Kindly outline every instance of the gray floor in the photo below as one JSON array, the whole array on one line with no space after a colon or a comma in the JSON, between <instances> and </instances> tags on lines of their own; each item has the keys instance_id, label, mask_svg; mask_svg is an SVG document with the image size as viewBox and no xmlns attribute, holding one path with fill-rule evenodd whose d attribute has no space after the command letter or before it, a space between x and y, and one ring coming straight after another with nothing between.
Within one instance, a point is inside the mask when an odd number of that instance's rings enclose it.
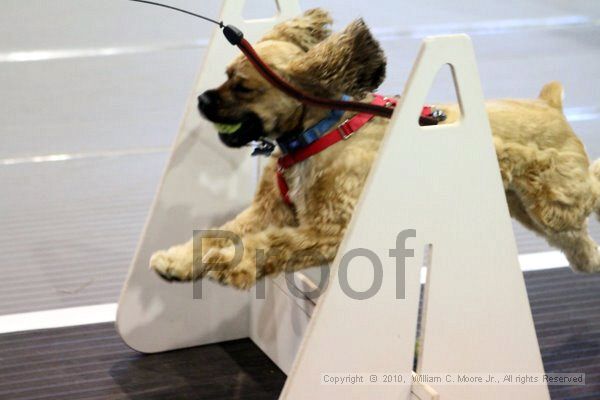
<instances>
[{"instance_id":1,"label":"gray floor","mask_svg":"<svg viewBox=\"0 0 600 400\"><path fill-rule=\"evenodd\" d=\"M0 314L115 302L173 140L188 92L204 53L210 27L194 20L115 0L105 2L58 0L53 2L5 0L0 5L0 105L0 224L0 250L5 258L0 264ZM545 82L557 79L566 85L566 111L592 157L600 157L600 89L600 3L595 1L540 0L506 1L430 1L427 7L389 0L377 3L377 8L365 2L327 1L339 28L356 16L364 16L385 48L389 61L388 77L380 92L400 93L417 51L421 37L434 33L470 32L476 48L483 87L487 97L534 97ZM515 225L520 252L526 253L550 250L542 241ZM442 76L432 91L431 102L449 100L453 96L447 77ZM171 3L216 15L220 3L182 0ZM600 241L600 225L592 224L594 237ZM304 9L316 5L317 1L302 1ZM248 8L249 16L256 16L258 7ZM254 4L271 4L266 0L254 0Z\"/></svg>"}]
</instances>

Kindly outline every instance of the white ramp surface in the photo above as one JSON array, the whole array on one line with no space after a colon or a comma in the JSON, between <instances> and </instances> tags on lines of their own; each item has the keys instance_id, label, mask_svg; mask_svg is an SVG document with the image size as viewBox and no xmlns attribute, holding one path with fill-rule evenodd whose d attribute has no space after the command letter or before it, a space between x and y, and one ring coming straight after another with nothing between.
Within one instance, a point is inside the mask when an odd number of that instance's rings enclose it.
<instances>
[{"instance_id":1,"label":"white ramp surface","mask_svg":"<svg viewBox=\"0 0 600 400\"><path fill-rule=\"evenodd\" d=\"M194 229L208 229L226 221L250 203L256 184L256 162L244 151L236 152L225 148L219 141L217 133L211 124L199 116L196 97L203 91L218 86L224 79L224 68L240 51L227 42L219 29L215 28L204 63L187 105L183 122L143 234L120 299L117 320L118 331L130 347L143 352L156 352L249 336L249 294L208 281L203 282L202 299L193 299L192 284L169 284L147 268L152 252L189 240ZM296 0L281 0L277 2L279 12L275 18L247 21L242 18L245 0L226 0L224 4L220 19L241 29L248 40L254 41L276 23L293 17L301 11Z\"/></svg>"},{"instance_id":2,"label":"white ramp surface","mask_svg":"<svg viewBox=\"0 0 600 400\"><path fill-rule=\"evenodd\" d=\"M425 40L364 192L332 270L330 285L317 305L282 395L286 399L409 399L411 385L359 385L331 386L322 384L322 375L329 373L388 373L409 374L412 369L420 285L419 274L425 246L432 243L432 258L426 288L418 373L544 373L521 271L487 117L471 42L465 35L429 38ZM418 127L418 115L437 72L446 63L452 66L463 118L455 124L427 127ZM344 254L359 248L370 249L381 261L384 273L381 287L370 299L353 300L341 290L339 274ZM453 386L431 384L441 399L549 399L547 386ZM406 247L414 250L415 257L406 259L405 299L396 299L397 261L387 250L395 247L397 234L406 229L416 229L416 237L406 241ZM373 264L366 257L356 257L348 269L347 283L353 288L364 288L366 282L373 282Z\"/></svg>"}]
</instances>

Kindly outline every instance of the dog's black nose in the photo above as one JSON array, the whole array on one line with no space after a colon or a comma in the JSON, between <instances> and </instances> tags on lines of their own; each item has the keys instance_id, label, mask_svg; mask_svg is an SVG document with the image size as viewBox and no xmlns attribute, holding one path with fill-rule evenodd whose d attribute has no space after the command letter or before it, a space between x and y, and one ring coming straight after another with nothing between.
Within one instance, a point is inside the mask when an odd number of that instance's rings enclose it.
<instances>
[{"instance_id":1,"label":"dog's black nose","mask_svg":"<svg viewBox=\"0 0 600 400\"><path fill-rule=\"evenodd\" d=\"M205 116L209 116L213 114L218 106L219 100L218 92L215 90L207 90L198 97L198 108Z\"/></svg>"}]
</instances>

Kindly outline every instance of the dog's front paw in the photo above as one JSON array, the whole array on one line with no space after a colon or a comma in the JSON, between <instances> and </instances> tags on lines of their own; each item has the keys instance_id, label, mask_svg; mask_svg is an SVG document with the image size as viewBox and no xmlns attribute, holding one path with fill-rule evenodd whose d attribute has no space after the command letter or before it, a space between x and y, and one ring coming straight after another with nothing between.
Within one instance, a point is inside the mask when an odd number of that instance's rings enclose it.
<instances>
[{"instance_id":1,"label":"dog's front paw","mask_svg":"<svg viewBox=\"0 0 600 400\"><path fill-rule=\"evenodd\" d=\"M186 257L182 257L176 252L169 250L165 251L159 251L153 254L150 260L150 267L164 279L168 281L189 281L193 279L191 256L189 261Z\"/></svg>"}]
</instances>

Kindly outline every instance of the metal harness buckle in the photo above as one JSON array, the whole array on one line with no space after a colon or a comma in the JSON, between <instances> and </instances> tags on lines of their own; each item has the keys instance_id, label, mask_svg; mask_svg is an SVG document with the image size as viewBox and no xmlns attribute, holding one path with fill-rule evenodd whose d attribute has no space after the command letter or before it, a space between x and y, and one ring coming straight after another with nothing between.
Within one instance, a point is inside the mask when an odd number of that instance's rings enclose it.
<instances>
[{"instance_id":1,"label":"metal harness buckle","mask_svg":"<svg viewBox=\"0 0 600 400\"><path fill-rule=\"evenodd\" d=\"M355 132L346 132L344 128L348 122L350 120L346 119L343 123L338 126L337 129L340 135L343 140L346 140L352 136Z\"/></svg>"}]
</instances>

